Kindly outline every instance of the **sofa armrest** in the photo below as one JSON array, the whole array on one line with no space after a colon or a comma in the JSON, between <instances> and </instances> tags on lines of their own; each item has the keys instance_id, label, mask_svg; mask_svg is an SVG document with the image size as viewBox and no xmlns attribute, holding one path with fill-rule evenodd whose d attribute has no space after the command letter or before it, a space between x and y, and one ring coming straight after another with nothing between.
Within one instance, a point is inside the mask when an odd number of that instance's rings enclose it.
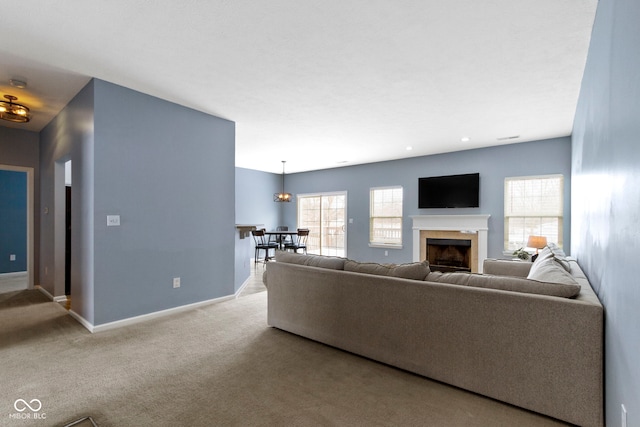
<instances>
[{"instance_id":1,"label":"sofa armrest","mask_svg":"<svg viewBox=\"0 0 640 427\"><path fill-rule=\"evenodd\" d=\"M483 273L485 274L520 277L527 277L532 265L531 262L500 259L488 259L490 258L484 260L483 267Z\"/></svg>"}]
</instances>

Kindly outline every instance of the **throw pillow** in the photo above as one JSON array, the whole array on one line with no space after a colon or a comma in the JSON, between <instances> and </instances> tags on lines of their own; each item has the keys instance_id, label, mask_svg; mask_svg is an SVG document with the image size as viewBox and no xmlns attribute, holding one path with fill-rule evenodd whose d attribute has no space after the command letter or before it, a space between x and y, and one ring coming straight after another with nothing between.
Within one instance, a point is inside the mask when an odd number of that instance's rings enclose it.
<instances>
[{"instance_id":1,"label":"throw pillow","mask_svg":"<svg viewBox=\"0 0 640 427\"><path fill-rule=\"evenodd\" d=\"M540 261L536 260L531 269L527 277L528 279L551 283L556 283L573 285L577 285L577 281L563 268L556 261L554 257L550 257Z\"/></svg>"},{"instance_id":2,"label":"throw pillow","mask_svg":"<svg viewBox=\"0 0 640 427\"><path fill-rule=\"evenodd\" d=\"M554 242L550 242L547 246L550 250L556 262L558 262L567 272L571 273L571 267L564 251L558 246Z\"/></svg>"},{"instance_id":3,"label":"throw pillow","mask_svg":"<svg viewBox=\"0 0 640 427\"><path fill-rule=\"evenodd\" d=\"M559 257L566 258L567 255L565 253L556 243L550 242L547 245L551 251L554 255Z\"/></svg>"}]
</instances>

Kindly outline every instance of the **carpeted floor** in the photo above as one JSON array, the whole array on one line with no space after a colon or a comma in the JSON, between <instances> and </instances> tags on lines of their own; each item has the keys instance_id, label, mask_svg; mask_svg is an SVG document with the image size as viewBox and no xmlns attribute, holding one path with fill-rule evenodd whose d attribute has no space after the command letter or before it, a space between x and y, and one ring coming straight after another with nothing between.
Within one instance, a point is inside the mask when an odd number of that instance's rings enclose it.
<instances>
[{"instance_id":1,"label":"carpeted floor","mask_svg":"<svg viewBox=\"0 0 640 427\"><path fill-rule=\"evenodd\" d=\"M49 301L36 289L0 295L0 426L60 426L89 414L99 426L442 426L561 426L560 422L439 383L268 327L266 323L266 292L257 292L232 300L114 330L91 334L68 315L60 305ZM38 399L42 406L38 414L46 419L16 419L14 403L18 399Z\"/></svg>"}]
</instances>

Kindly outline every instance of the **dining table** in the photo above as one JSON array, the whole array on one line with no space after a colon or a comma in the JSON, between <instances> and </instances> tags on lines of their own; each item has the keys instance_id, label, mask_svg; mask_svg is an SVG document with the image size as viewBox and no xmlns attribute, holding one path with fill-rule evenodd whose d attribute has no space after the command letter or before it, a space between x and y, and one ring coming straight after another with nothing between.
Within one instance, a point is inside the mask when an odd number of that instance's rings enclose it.
<instances>
[{"instance_id":1,"label":"dining table","mask_svg":"<svg viewBox=\"0 0 640 427\"><path fill-rule=\"evenodd\" d=\"M276 230L272 231L265 231L265 235L269 236L269 241L273 241L271 239L272 235L279 246L279 249L283 250L286 240L286 236L290 236L291 239L298 234L297 230Z\"/></svg>"}]
</instances>

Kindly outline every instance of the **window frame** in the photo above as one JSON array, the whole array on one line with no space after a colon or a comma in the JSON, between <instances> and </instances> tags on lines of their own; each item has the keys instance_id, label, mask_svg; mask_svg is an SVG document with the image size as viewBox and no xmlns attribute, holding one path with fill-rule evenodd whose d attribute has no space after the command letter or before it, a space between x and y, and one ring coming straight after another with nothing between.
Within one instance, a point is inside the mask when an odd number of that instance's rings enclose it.
<instances>
[{"instance_id":1,"label":"window frame","mask_svg":"<svg viewBox=\"0 0 640 427\"><path fill-rule=\"evenodd\" d=\"M557 218L557 240L551 237L539 229L531 234L546 236L549 242L554 242L561 248L563 244L564 206L564 195L565 191L564 184L564 174L548 174L546 175L516 176L512 177L505 177L504 182L504 231L503 246L504 254L512 254L515 249L509 247L510 239L510 221L514 219L520 218L524 220L528 219L539 219L542 227L542 223L545 218ZM532 214L524 213L513 214L513 212L507 212L508 208L508 199L511 193L507 193L509 184L515 181L525 181L544 180L559 179L559 191L558 210L556 214L546 214L542 212L543 208L539 207ZM528 236L524 236L524 241L515 246L526 248Z\"/></svg>"},{"instance_id":2,"label":"window frame","mask_svg":"<svg viewBox=\"0 0 640 427\"><path fill-rule=\"evenodd\" d=\"M370 187L369 192L369 247L393 249L403 249L403 232L404 210L404 188L400 185L394 185L392 186ZM384 190L401 190L401 198L399 206L400 210L400 216L395 215L391 216L374 215L374 195L376 191L381 191ZM374 240L374 223L375 219L381 219L379 218L390 219L397 219L400 227L399 234L399 238L393 242L386 242Z\"/></svg>"}]
</instances>

